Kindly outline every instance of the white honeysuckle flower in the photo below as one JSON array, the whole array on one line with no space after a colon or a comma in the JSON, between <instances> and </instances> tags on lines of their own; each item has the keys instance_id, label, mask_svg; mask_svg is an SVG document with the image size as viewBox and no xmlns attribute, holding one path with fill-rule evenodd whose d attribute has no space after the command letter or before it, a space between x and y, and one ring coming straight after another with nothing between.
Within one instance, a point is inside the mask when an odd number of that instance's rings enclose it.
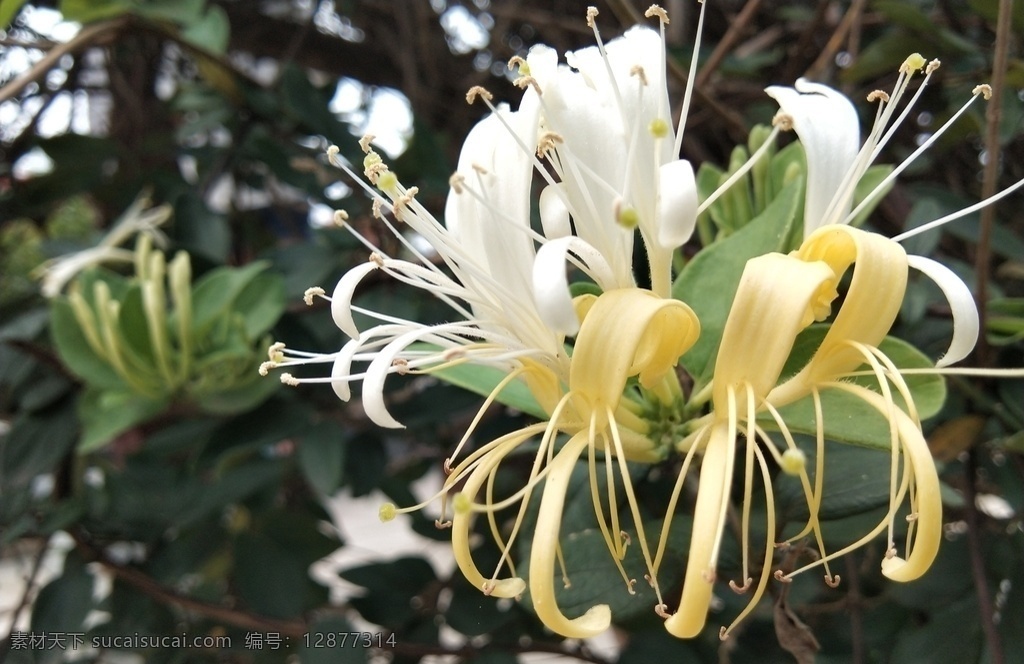
<instances>
[{"instance_id":1,"label":"white honeysuckle flower","mask_svg":"<svg viewBox=\"0 0 1024 664\"><path fill-rule=\"evenodd\" d=\"M959 118L977 98L990 93L987 86L978 86L968 101L854 208L854 192L858 183L911 110L939 64L937 60L929 63L919 54L912 54L901 66L899 76L891 94L875 90L868 99L879 104L874 124L860 147L860 125L853 103L841 93L825 85L799 79L794 87L770 86L765 91L775 99L792 124L805 150L807 165L804 229L804 236L808 237L816 230L831 224L848 224L867 206L876 202L898 175L903 171ZM922 272L940 287L950 304L954 326L950 347L937 363L939 367L947 366L965 358L973 349L979 333L978 311L970 290L952 270L929 258L907 255L908 265ZM972 207L926 225L892 239L898 241L957 218L977 208ZM924 70L925 76L917 91L900 110L900 104L916 71ZM991 203L1022 185L1021 181L986 202Z\"/></svg>"}]
</instances>

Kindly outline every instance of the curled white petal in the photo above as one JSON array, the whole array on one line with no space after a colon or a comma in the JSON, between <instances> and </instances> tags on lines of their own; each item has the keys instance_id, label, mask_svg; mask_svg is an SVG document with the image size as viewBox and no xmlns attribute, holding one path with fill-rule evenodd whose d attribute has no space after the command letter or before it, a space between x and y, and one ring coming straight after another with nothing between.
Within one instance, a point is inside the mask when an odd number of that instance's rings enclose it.
<instances>
[{"instance_id":1,"label":"curled white petal","mask_svg":"<svg viewBox=\"0 0 1024 664\"><path fill-rule=\"evenodd\" d=\"M616 285L611 267L598 251L578 237L570 236L552 240L541 247L538 251L533 271L533 285L535 302L541 318L550 328L567 335L573 335L579 330L579 321L573 306L565 268L570 252L579 257L586 270L602 289L608 290Z\"/></svg>"},{"instance_id":2,"label":"curled white petal","mask_svg":"<svg viewBox=\"0 0 1024 664\"><path fill-rule=\"evenodd\" d=\"M680 159L663 164L659 170L659 191L660 201L658 213L658 242L664 248L674 248L680 246L689 240L695 227L699 202L694 172L689 161Z\"/></svg>"},{"instance_id":3,"label":"curled white petal","mask_svg":"<svg viewBox=\"0 0 1024 664\"><path fill-rule=\"evenodd\" d=\"M558 183L544 187L539 196L539 208L540 218L544 234L549 239L555 239L571 235L571 230L569 218L569 213L565 200L564 185Z\"/></svg>"},{"instance_id":4,"label":"curled white petal","mask_svg":"<svg viewBox=\"0 0 1024 664\"><path fill-rule=\"evenodd\" d=\"M977 341L980 330L979 317L975 301L967 285L951 269L936 261L919 255L908 255L908 264L930 278L943 292L950 305L953 318L953 336L948 350L935 364L939 367L948 366L965 358L973 349Z\"/></svg>"},{"instance_id":5,"label":"curled white petal","mask_svg":"<svg viewBox=\"0 0 1024 664\"><path fill-rule=\"evenodd\" d=\"M341 401L348 402L352 394L349 385L351 379L351 366L354 356L362 345L360 341L352 339L345 344L335 358L331 373L331 385L335 393Z\"/></svg>"},{"instance_id":6,"label":"curled white petal","mask_svg":"<svg viewBox=\"0 0 1024 664\"><path fill-rule=\"evenodd\" d=\"M859 152L860 146L859 122L855 107L843 94L825 85L813 83L801 78L796 81L795 88L772 86L765 91L778 102L783 112L792 118L793 126L804 148L807 162L807 174L804 228L805 237L820 226L841 221L848 213L851 207L852 190L848 192L842 185ZM833 201L838 192L847 200Z\"/></svg>"},{"instance_id":7,"label":"curled white petal","mask_svg":"<svg viewBox=\"0 0 1024 664\"><path fill-rule=\"evenodd\" d=\"M332 317L336 325L347 335L352 339L359 339L360 333L353 320L351 306L355 288L367 274L378 268L377 264L373 262L368 262L352 268L343 275L334 289L331 300L331 307Z\"/></svg>"}]
</instances>

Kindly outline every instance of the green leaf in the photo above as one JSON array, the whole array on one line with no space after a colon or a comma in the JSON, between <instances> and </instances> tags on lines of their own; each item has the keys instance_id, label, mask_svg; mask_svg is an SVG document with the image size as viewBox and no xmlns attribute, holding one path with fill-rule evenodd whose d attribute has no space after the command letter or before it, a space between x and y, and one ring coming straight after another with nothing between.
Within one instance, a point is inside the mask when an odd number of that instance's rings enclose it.
<instances>
[{"instance_id":1,"label":"green leaf","mask_svg":"<svg viewBox=\"0 0 1024 664\"><path fill-rule=\"evenodd\" d=\"M101 448L122 433L154 417L168 407L169 399L155 399L124 390L110 390L86 389L79 406L79 416L82 421L84 430L78 450L82 454Z\"/></svg>"},{"instance_id":2,"label":"green leaf","mask_svg":"<svg viewBox=\"0 0 1024 664\"><path fill-rule=\"evenodd\" d=\"M326 421L318 424L299 436L298 459L300 467L308 482L321 494L331 494L341 486L344 474L346 451L346 438L344 430L333 422Z\"/></svg>"},{"instance_id":3,"label":"green leaf","mask_svg":"<svg viewBox=\"0 0 1024 664\"><path fill-rule=\"evenodd\" d=\"M196 405L205 412L218 415L232 415L250 410L265 401L281 388L281 382L271 377L261 377L256 375L249 382L226 389L205 393L200 397L196 397Z\"/></svg>"},{"instance_id":4,"label":"green leaf","mask_svg":"<svg viewBox=\"0 0 1024 664\"><path fill-rule=\"evenodd\" d=\"M192 294L193 308L192 324L193 334L198 337L207 334L218 318L229 312L240 295L260 273L268 267L268 263L260 261L251 263L239 268L223 267L212 270L195 283Z\"/></svg>"},{"instance_id":5,"label":"green leaf","mask_svg":"<svg viewBox=\"0 0 1024 664\"><path fill-rule=\"evenodd\" d=\"M246 336L253 341L268 331L277 321L285 309L284 282L280 275L273 273L261 273L251 280L237 296L232 309L243 316Z\"/></svg>"},{"instance_id":6,"label":"green leaf","mask_svg":"<svg viewBox=\"0 0 1024 664\"><path fill-rule=\"evenodd\" d=\"M448 383L470 391L485 397L489 396L500 382L507 376L506 372L496 368L465 363L441 369L431 370L430 374ZM547 419L547 415L522 381L514 380L497 395L496 400L505 405L543 420Z\"/></svg>"},{"instance_id":7,"label":"green leaf","mask_svg":"<svg viewBox=\"0 0 1024 664\"><path fill-rule=\"evenodd\" d=\"M205 0L146 0L138 6L136 10L139 15L152 20L168 21L180 24L189 24L202 19Z\"/></svg>"},{"instance_id":8,"label":"green leaf","mask_svg":"<svg viewBox=\"0 0 1024 664\"><path fill-rule=\"evenodd\" d=\"M701 333L696 343L680 360L691 376L702 377L711 369L734 296L747 261L752 258L770 252L782 250L797 218L801 188L800 182L791 182L775 199L763 213L737 232L699 252L680 274L673 287L673 296L688 304L698 316L701 324Z\"/></svg>"},{"instance_id":9,"label":"green leaf","mask_svg":"<svg viewBox=\"0 0 1024 664\"><path fill-rule=\"evenodd\" d=\"M224 9L215 5L210 7L200 20L188 23L182 33L183 39L214 53L222 54L226 51L230 34L230 22Z\"/></svg>"},{"instance_id":10,"label":"green leaf","mask_svg":"<svg viewBox=\"0 0 1024 664\"><path fill-rule=\"evenodd\" d=\"M892 165L876 165L868 168L856 185L853 198L853 204L854 208L878 187L893 170ZM891 181L887 186L876 195L873 202L867 205L850 221L850 225L858 227L862 225L867 218L874 210L892 187Z\"/></svg>"},{"instance_id":11,"label":"green leaf","mask_svg":"<svg viewBox=\"0 0 1024 664\"><path fill-rule=\"evenodd\" d=\"M27 0L0 0L0 29L4 29L8 28L19 11Z\"/></svg>"},{"instance_id":12,"label":"green leaf","mask_svg":"<svg viewBox=\"0 0 1024 664\"><path fill-rule=\"evenodd\" d=\"M824 434L826 439L883 450L890 449L890 432L888 422L877 410L854 396L836 389L825 389L821 394L824 417ZM944 402L946 394L945 382L941 376L933 374L904 376L921 419L925 419L937 413ZM807 363L829 329L828 325L815 325L807 329L799 336L782 375L787 376L794 374ZM931 368L934 364L913 346L899 339L888 337L878 347L899 369ZM816 432L813 399L809 396L778 410L790 431L815 436ZM874 376L858 376L851 381L880 392ZM761 424L770 429L776 429L774 420L769 417L760 420ZM897 391L893 389L895 403L902 408L907 409Z\"/></svg>"},{"instance_id":13,"label":"green leaf","mask_svg":"<svg viewBox=\"0 0 1024 664\"><path fill-rule=\"evenodd\" d=\"M368 591L364 597L356 598L350 601L366 620L392 629L400 627L414 619L417 611L410 604L410 598L420 594L427 585L437 582L434 570L426 560L416 557L404 557L390 562L370 564L353 568L340 572L341 578L364 588Z\"/></svg>"},{"instance_id":14,"label":"green leaf","mask_svg":"<svg viewBox=\"0 0 1024 664\"><path fill-rule=\"evenodd\" d=\"M121 15L131 10L131 5L124 0L62 0L59 5L59 9L65 20L83 23L88 23Z\"/></svg>"},{"instance_id":15,"label":"green leaf","mask_svg":"<svg viewBox=\"0 0 1024 664\"><path fill-rule=\"evenodd\" d=\"M34 602L31 626L33 631L54 634L81 631L86 617L93 607L93 578L86 568L84 562L74 551L65 557L63 574L43 588Z\"/></svg>"}]
</instances>

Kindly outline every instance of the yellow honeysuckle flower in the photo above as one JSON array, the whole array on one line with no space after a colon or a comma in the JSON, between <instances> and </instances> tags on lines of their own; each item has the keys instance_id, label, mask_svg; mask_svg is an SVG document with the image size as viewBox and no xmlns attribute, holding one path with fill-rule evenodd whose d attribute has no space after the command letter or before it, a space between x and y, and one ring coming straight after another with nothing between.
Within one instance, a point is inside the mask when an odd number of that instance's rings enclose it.
<instances>
[{"instance_id":1,"label":"yellow honeysuckle flower","mask_svg":"<svg viewBox=\"0 0 1024 664\"><path fill-rule=\"evenodd\" d=\"M626 546L622 539L614 487L610 482L608 496L599 496L597 458L603 456L606 474L619 472L643 556L650 572L648 576L661 604L661 595L626 463L661 461L669 450L647 436L649 425L631 409L624 394L629 380L636 377L641 388L655 394L675 381L673 370L680 356L697 340L700 325L693 311L681 301L661 298L646 290L632 288L611 290L597 296L580 296L575 303L582 319L572 354L568 389L553 408L550 421L530 425L483 445L452 468L439 495L445 505L452 491L452 544L459 569L471 584L496 597L518 597L528 586L518 575L510 555L534 490L544 483L530 555L529 591L537 616L552 630L567 637L584 638L601 632L610 625L611 615L607 605L597 604L580 617L566 617L558 607L554 585L556 561L561 558L559 534L569 477L584 451L588 452L593 504L602 535L630 593L636 579L630 579L621 564ZM501 500L493 495L494 479L503 462L526 443L540 438L528 480L520 490ZM497 568L488 578L475 566L469 540L470 526L476 514L486 514L492 535L502 552ZM514 509L517 513L508 535L504 535L495 515L506 509ZM389 504L381 513L385 519L421 508L433 501L402 509ZM558 434L570 434L569 441L556 450ZM506 566L510 575L500 575Z\"/></svg>"},{"instance_id":2,"label":"yellow honeysuckle flower","mask_svg":"<svg viewBox=\"0 0 1024 664\"><path fill-rule=\"evenodd\" d=\"M812 534L821 552L818 560L787 574L774 574L782 582L818 565L824 566L826 582L833 586L839 579L829 569L829 561L866 544L887 529L889 546L881 571L892 580L909 581L923 575L936 555L941 532L942 512L937 472L925 442L910 390L898 368L877 348L894 322L903 299L910 260L896 241L848 226L831 225L816 230L793 255L769 254L748 261L723 334L713 381L712 411L705 423L682 443L688 458L701 449L703 457L690 553L679 611L666 621L666 627L675 637L695 637L704 627L715 575L739 434L746 439L742 523L743 579L729 584L738 591L749 589L749 518L755 462L762 474L767 508L767 537L759 580L751 600L735 621L743 619L754 607L767 586L774 546L774 507L764 449L786 473L799 476L809 508L808 524L787 543ZM824 468L824 420L830 415L822 410L821 393L826 390L841 390L867 403L889 422L892 463L889 509L879 524L857 541L837 552L826 552L818 518L822 495ZM780 382L781 373L799 332L815 321L827 318L841 278L852 267L853 273L846 296L818 350L797 374ZM814 400L817 424L815 470L813 483L779 408L807 396ZM898 509L909 495L912 522L903 558L896 554L894 532ZM877 381L877 392L844 381L865 364ZM771 421L786 444L782 451L758 417ZM724 639L732 626L721 630ZM895 390L905 405L897 404Z\"/></svg>"}]
</instances>

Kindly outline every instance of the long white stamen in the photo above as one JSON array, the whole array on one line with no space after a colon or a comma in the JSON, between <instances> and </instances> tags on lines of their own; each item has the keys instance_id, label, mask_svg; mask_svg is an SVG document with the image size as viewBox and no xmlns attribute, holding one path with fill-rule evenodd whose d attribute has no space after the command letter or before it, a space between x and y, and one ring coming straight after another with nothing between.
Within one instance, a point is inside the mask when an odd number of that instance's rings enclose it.
<instances>
[{"instance_id":1,"label":"long white stamen","mask_svg":"<svg viewBox=\"0 0 1024 664\"><path fill-rule=\"evenodd\" d=\"M900 242L932 229L973 213L999 201L1024 186L1024 178L1003 190L975 204L940 218L904 232L892 238L895 241Z\"/></svg>"},{"instance_id":2,"label":"long white stamen","mask_svg":"<svg viewBox=\"0 0 1024 664\"><path fill-rule=\"evenodd\" d=\"M673 156L678 156L681 150L681 146L696 77L699 57L699 52L707 1L700 0L700 9L694 46L679 119L673 149Z\"/></svg>"}]
</instances>

